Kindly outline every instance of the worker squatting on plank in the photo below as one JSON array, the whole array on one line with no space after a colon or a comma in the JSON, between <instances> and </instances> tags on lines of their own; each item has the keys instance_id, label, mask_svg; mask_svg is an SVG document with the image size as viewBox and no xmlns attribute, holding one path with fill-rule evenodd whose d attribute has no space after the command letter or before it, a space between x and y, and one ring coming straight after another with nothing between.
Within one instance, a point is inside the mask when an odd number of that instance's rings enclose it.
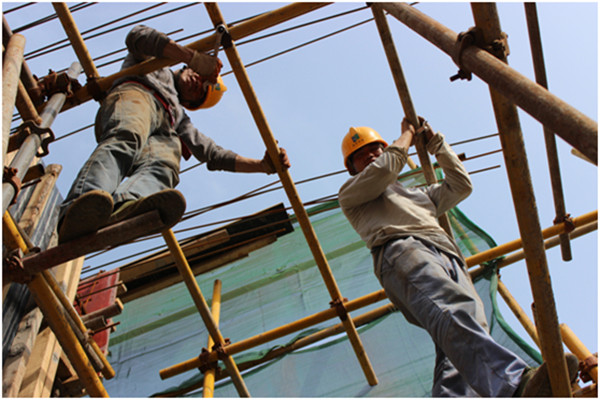
<instances>
[{"instance_id":1,"label":"worker squatting on plank","mask_svg":"<svg viewBox=\"0 0 600 400\"><path fill-rule=\"evenodd\" d=\"M223 63L217 58L179 45L160 32L142 25L132 28L126 39L128 52L121 69L130 67L151 57L164 57L187 65L175 72L166 67L144 75L125 76L115 81L97 114L95 124L95 134L98 145L77 176L60 210L58 228L60 243L95 231L102 227L157 209L165 225L173 225L180 219L185 209L185 199L174 187L179 183L180 156L187 159L193 154L199 161L206 162L208 170L274 173L275 169L267 153L261 160L244 157L221 147L194 127L184 109L192 111L211 107L218 103L226 89L219 74ZM281 147L279 160L284 169L290 166L285 150Z\"/></svg>"},{"instance_id":2,"label":"worker squatting on plank","mask_svg":"<svg viewBox=\"0 0 600 400\"><path fill-rule=\"evenodd\" d=\"M339 203L345 215L371 251L374 259L374 272L392 303L402 312L408 321L427 330L435 343L436 355L432 393L433 397L456 397L473 396L496 397L547 397L552 395L546 364L533 369L512 352L495 342L489 333L483 306L466 269L466 263L455 241L440 227L437 218L466 198L473 189L468 173L441 133L434 133L426 122L421 118L422 128L427 140L427 151L435 156L444 173L445 181L422 188L406 188L396 180L408 158L407 151L417 134L414 126L403 119L401 136L389 146L376 131L367 127L352 127L343 139L342 149L345 165L352 177L339 190ZM570 379L576 380L578 361L574 355L566 355Z\"/></svg>"}]
</instances>

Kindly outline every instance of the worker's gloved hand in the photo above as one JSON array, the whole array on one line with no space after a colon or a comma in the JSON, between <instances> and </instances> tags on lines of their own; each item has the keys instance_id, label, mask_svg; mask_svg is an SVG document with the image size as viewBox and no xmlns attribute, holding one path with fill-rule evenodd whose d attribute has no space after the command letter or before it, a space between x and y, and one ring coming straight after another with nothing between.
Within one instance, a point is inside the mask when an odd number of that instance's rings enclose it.
<instances>
[{"instance_id":1,"label":"worker's gloved hand","mask_svg":"<svg viewBox=\"0 0 600 400\"><path fill-rule=\"evenodd\" d=\"M222 62L217 57L213 57L201 52L195 51L188 65L192 70L211 83L216 83L217 79L222 67Z\"/></svg>"},{"instance_id":2,"label":"worker's gloved hand","mask_svg":"<svg viewBox=\"0 0 600 400\"><path fill-rule=\"evenodd\" d=\"M266 151L261 163L263 165L265 173L272 174L276 172L276 169L271 159L268 154L268 151ZM285 169L290 168L291 164L288 158L287 153L285 149L280 147L279 158L280 163Z\"/></svg>"}]
</instances>

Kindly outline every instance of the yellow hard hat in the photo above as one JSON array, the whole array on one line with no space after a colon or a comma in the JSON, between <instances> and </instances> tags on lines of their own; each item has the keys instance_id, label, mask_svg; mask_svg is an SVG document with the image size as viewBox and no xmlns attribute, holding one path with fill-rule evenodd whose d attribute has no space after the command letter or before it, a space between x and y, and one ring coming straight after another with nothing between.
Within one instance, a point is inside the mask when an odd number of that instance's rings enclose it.
<instances>
[{"instance_id":1,"label":"yellow hard hat","mask_svg":"<svg viewBox=\"0 0 600 400\"><path fill-rule=\"evenodd\" d=\"M384 148L388 146L387 142L383 140L380 134L370 127L350 127L348 132L343 139L342 144L342 151L345 167L347 168L351 175L355 175L356 171L350 162L350 156L359 149L368 144L376 142L383 144Z\"/></svg>"},{"instance_id":2,"label":"yellow hard hat","mask_svg":"<svg viewBox=\"0 0 600 400\"><path fill-rule=\"evenodd\" d=\"M217 82L213 84L207 86L207 92L202 102L197 104L189 105L184 105L188 110L193 111L200 109L204 109L212 107L218 103L227 89L220 75L217 78Z\"/></svg>"}]
</instances>

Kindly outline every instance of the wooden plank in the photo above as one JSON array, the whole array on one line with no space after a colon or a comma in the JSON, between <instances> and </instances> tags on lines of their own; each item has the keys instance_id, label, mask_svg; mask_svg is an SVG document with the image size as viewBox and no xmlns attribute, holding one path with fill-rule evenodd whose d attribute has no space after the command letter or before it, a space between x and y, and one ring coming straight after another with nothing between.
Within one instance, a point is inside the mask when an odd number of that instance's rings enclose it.
<instances>
[{"instance_id":1,"label":"wooden plank","mask_svg":"<svg viewBox=\"0 0 600 400\"><path fill-rule=\"evenodd\" d=\"M54 334L49 328L45 328L38 336L32 351L30 360L27 364L27 368L19 394L19 397L50 397L51 391L59 361L62 351ZM73 300L76 292L83 264L84 257L81 257L56 267L56 277L58 282L66 286L65 293L69 299Z\"/></svg>"}]
</instances>

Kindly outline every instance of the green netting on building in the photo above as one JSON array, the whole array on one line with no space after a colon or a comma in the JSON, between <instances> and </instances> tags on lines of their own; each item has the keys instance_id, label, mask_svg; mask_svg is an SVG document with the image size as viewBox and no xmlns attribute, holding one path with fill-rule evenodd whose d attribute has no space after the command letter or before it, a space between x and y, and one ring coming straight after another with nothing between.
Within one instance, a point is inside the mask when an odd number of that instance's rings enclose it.
<instances>
[{"instance_id":1,"label":"green netting on building","mask_svg":"<svg viewBox=\"0 0 600 400\"><path fill-rule=\"evenodd\" d=\"M372 387L368 385L352 347L344 333L293 352L242 373L244 380L252 397L430 397L435 356L434 346L426 331L408 323L400 312L394 312L357 329L379 381L378 385ZM300 228L295 224L295 231L280 238L271 245L251 253L249 257L197 277L200 288L210 304L214 279L222 280L222 297L220 331L233 343L290 323L328 308L331 299ZM108 360L116 371L117 377L104 383L110 396L125 397L143 397L169 393L198 385L203 376L197 369L162 381L158 371L198 356L207 343L207 332L184 284L179 284L126 304L124 312L117 319L120 323L117 332L111 336ZM320 207L327 210L311 216L312 224L343 296L350 300L381 290L373 271L371 254L333 201ZM496 273L491 265L488 273L474 283L486 307L493 337L532 365L540 363L540 356L514 333L501 318L495 304ZM491 238L456 209L450 213L455 235L466 257L495 245ZM260 359L269 349L285 345L298 337L341 322L336 318L302 332L297 332L233 356L237 363L252 359ZM237 392L228 378L216 384L215 397L238 397ZM351 313L352 318L384 304L386 300ZM412 174L404 178L407 185L419 184ZM200 388L187 392L188 396L202 396Z\"/></svg>"}]
</instances>

